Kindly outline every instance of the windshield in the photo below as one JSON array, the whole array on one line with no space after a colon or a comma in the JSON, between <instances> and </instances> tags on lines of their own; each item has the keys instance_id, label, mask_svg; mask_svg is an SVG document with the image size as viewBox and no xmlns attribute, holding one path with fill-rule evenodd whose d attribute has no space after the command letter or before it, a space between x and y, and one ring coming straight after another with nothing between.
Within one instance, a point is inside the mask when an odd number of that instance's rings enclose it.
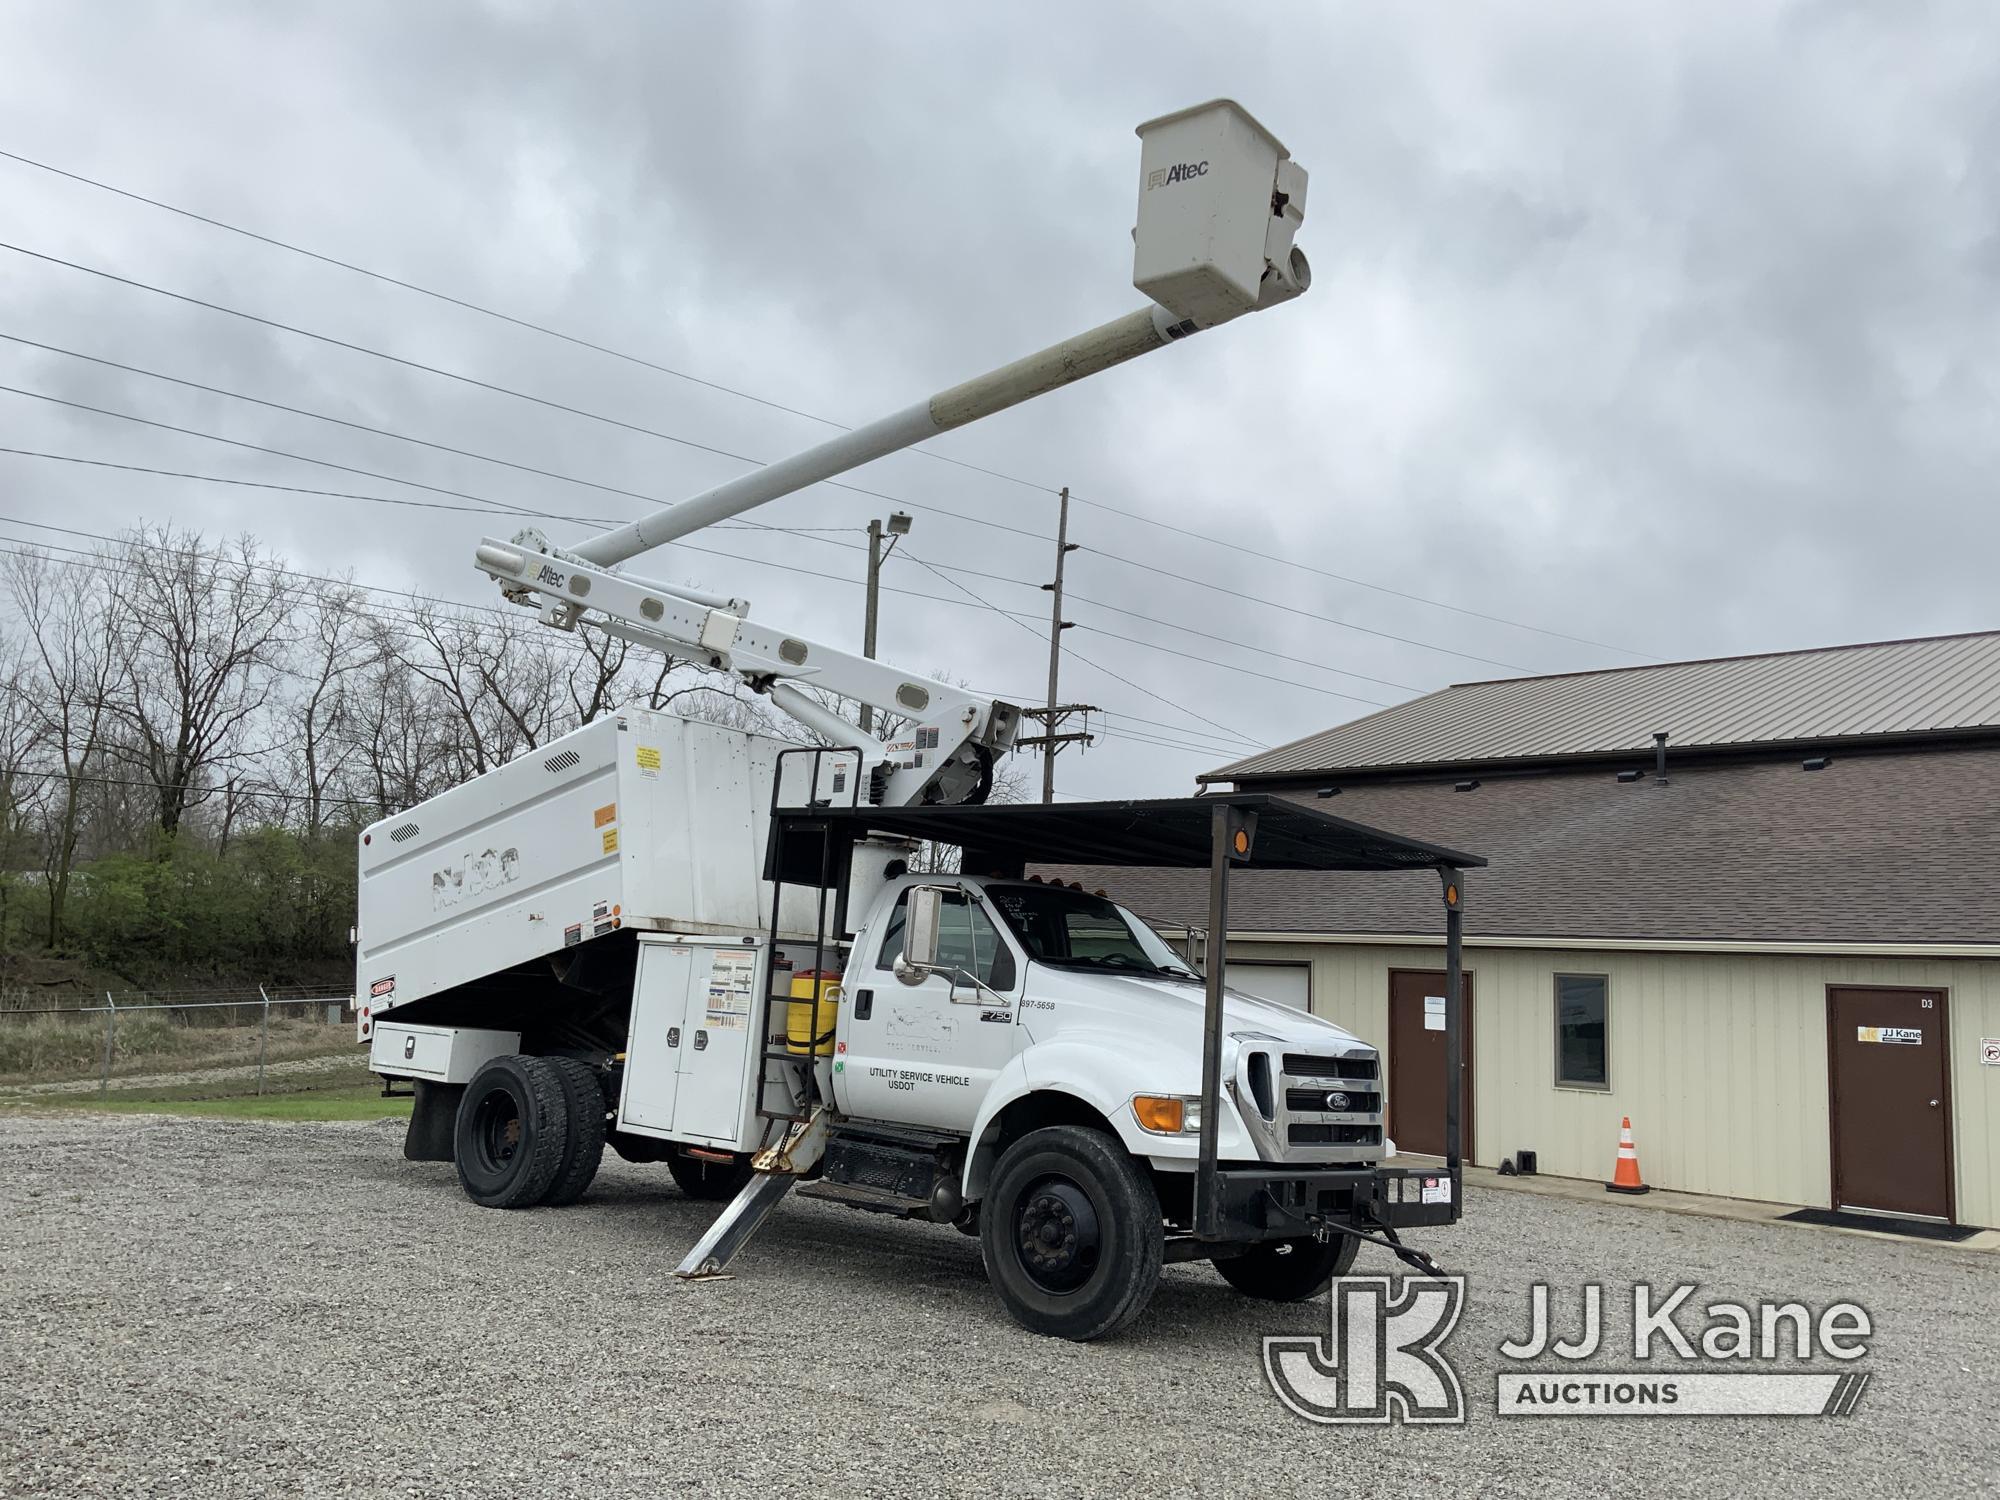
<instances>
[{"instance_id":1,"label":"windshield","mask_svg":"<svg viewBox=\"0 0 2000 1500\"><path fill-rule=\"evenodd\" d=\"M1053 885L988 886L987 896L1032 959L1056 966L1112 970L1188 979L1199 977L1144 923L1108 899Z\"/></svg>"}]
</instances>

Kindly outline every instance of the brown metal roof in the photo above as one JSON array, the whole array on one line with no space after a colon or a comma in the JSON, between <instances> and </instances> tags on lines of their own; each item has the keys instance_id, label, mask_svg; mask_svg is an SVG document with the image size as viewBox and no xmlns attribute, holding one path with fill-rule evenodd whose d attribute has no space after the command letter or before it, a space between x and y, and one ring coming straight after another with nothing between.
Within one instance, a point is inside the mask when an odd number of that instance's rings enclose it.
<instances>
[{"instance_id":1,"label":"brown metal roof","mask_svg":"<svg viewBox=\"0 0 2000 1500\"><path fill-rule=\"evenodd\" d=\"M1603 770L1492 777L1470 792L1455 792L1451 782L1383 782L1351 786L1328 804L1343 816L1441 845L1480 850L1491 866L1468 877L1467 935L1693 941L2000 944L2000 745L1911 752L1836 756L1824 771L1806 772L1797 759L1744 761L1681 768L1667 784L1620 782ZM1435 932L1439 897L1435 875L1358 876L1244 871L1231 880L1231 930L1398 934ZM1159 921L1205 923L1206 879L1193 871L1078 868L1061 871Z\"/></svg>"},{"instance_id":2,"label":"brown metal roof","mask_svg":"<svg viewBox=\"0 0 2000 1500\"><path fill-rule=\"evenodd\" d=\"M1198 779L1219 782L1422 767L1467 767L1649 752L1655 731L1668 731L1670 750L1735 749L1798 743L1838 744L1860 738L2000 730L2000 631L1456 685L1217 769Z\"/></svg>"}]
</instances>

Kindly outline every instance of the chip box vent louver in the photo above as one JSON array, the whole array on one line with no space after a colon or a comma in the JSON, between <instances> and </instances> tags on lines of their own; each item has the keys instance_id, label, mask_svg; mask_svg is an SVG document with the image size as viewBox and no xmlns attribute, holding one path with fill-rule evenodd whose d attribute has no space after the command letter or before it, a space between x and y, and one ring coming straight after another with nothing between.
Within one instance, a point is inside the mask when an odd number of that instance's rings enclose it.
<instances>
[{"instance_id":1,"label":"chip box vent louver","mask_svg":"<svg viewBox=\"0 0 2000 1500\"><path fill-rule=\"evenodd\" d=\"M419 825L412 822L407 822L393 829L389 835L391 841L400 843L417 836L420 831Z\"/></svg>"},{"instance_id":2,"label":"chip box vent louver","mask_svg":"<svg viewBox=\"0 0 2000 1500\"><path fill-rule=\"evenodd\" d=\"M581 758L576 752L566 750L548 758L544 762L545 769L552 773L560 773L575 767L581 762Z\"/></svg>"}]
</instances>

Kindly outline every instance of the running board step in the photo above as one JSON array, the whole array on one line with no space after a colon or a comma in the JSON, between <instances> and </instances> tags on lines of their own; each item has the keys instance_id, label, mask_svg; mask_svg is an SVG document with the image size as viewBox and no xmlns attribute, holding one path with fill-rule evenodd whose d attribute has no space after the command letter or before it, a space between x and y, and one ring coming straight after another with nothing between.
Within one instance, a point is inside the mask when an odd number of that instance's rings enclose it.
<instances>
[{"instance_id":1,"label":"running board step","mask_svg":"<svg viewBox=\"0 0 2000 1500\"><path fill-rule=\"evenodd\" d=\"M823 1180L800 1187L800 1197L908 1219L929 1211L928 1199L914 1198L873 1188L841 1183L831 1183Z\"/></svg>"}]
</instances>

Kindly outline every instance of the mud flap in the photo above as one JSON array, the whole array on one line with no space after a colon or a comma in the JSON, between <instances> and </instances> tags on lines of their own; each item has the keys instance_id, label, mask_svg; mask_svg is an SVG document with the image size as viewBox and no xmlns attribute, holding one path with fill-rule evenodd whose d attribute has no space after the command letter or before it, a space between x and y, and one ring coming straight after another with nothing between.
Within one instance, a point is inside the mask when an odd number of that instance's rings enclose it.
<instances>
[{"instance_id":1,"label":"mud flap","mask_svg":"<svg viewBox=\"0 0 2000 1500\"><path fill-rule=\"evenodd\" d=\"M404 1143L404 1157L411 1161L453 1161L456 1117L466 1086L462 1084L452 1085L416 1080L414 1086L414 1103Z\"/></svg>"}]
</instances>

